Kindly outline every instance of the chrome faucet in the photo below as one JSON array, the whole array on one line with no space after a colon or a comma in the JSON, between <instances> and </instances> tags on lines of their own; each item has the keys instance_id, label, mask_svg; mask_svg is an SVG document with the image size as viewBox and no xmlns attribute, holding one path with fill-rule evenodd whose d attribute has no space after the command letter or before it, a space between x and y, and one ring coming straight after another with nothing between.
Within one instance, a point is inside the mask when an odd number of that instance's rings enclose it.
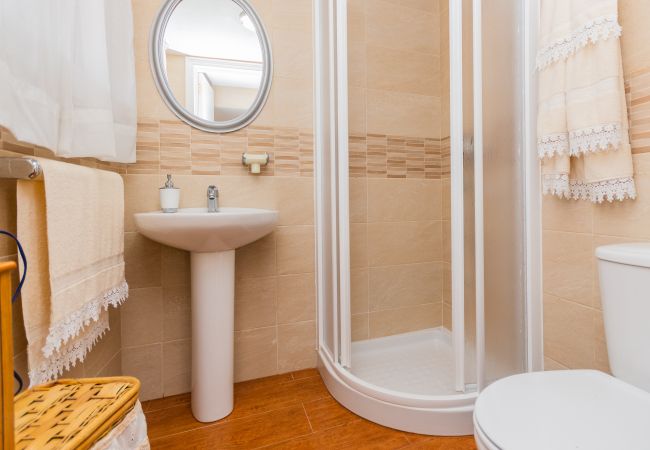
<instances>
[{"instance_id":1,"label":"chrome faucet","mask_svg":"<svg viewBox=\"0 0 650 450\"><path fill-rule=\"evenodd\" d=\"M207 207L209 213L215 213L219 211L219 206L218 202L219 196L219 192L217 187L213 185L209 185L207 191Z\"/></svg>"}]
</instances>

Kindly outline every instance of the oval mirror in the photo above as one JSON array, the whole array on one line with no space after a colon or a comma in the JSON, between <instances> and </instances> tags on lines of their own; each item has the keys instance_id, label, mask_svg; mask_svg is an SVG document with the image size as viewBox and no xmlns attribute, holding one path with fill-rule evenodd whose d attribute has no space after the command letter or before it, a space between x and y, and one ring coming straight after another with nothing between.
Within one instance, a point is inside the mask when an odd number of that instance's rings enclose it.
<instances>
[{"instance_id":1,"label":"oval mirror","mask_svg":"<svg viewBox=\"0 0 650 450\"><path fill-rule=\"evenodd\" d=\"M151 38L150 59L154 80L163 99L168 106L178 117L192 126L210 132L230 132L244 127L253 121L261 111L269 94L272 75L272 58L268 36L257 13L246 0L167 0L163 5L154 24Z\"/></svg>"}]
</instances>

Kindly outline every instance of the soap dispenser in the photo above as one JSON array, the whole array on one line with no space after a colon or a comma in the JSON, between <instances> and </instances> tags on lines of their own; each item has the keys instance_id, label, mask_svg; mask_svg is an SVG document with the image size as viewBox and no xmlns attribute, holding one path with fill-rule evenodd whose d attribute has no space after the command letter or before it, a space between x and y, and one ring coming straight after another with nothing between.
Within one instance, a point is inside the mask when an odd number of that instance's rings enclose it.
<instances>
[{"instance_id":1,"label":"soap dispenser","mask_svg":"<svg viewBox=\"0 0 650 450\"><path fill-rule=\"evenodd\" d=\"M167 179L164 186L159 189L160 193L160 202L161 208L164 213L174 213L178 211L179 204L180 198L180 189L175 187L172 178L172 174L167 174Z\"/></svg>"}]
</instances>

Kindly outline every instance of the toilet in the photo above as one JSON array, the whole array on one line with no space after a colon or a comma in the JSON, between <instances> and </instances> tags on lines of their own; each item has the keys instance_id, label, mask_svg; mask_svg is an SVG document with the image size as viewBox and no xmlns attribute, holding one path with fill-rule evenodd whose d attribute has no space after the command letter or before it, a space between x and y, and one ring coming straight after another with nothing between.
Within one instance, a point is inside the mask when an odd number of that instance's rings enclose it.
<instances>
[{"instance_id":1,"label":"toilet","mask_svg":"<svg viewBox=\"0 0 650 450\"><path fill-rule=\"evenodd\" d=\"M481 393L475 405L474 418L475 436L479 450L585 450L650 449L650 244L620 244L599 247L596 251L600 281L600 287L610 365L613 376L594 370L572 370L537 372L515 375L494 382Z\"/></svg>"}]
</instances>

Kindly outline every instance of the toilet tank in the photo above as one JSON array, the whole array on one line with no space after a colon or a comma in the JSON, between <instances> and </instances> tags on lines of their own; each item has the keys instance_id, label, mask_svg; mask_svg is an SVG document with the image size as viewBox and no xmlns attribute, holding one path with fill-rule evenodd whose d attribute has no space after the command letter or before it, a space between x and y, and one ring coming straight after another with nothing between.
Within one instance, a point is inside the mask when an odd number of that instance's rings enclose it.
<instances>
[{"instance_id":1,"label":"toilet tank","mask_svg":"<svg viewBox=\"0 0 650 450\"><path fill-rule=\"evenodd\" d=\"M633 243L603 246L596 248L600 283L600 289L607 345L611 370L613 375L650 393L650 244Z\"/></svg>"}]
</instances>

